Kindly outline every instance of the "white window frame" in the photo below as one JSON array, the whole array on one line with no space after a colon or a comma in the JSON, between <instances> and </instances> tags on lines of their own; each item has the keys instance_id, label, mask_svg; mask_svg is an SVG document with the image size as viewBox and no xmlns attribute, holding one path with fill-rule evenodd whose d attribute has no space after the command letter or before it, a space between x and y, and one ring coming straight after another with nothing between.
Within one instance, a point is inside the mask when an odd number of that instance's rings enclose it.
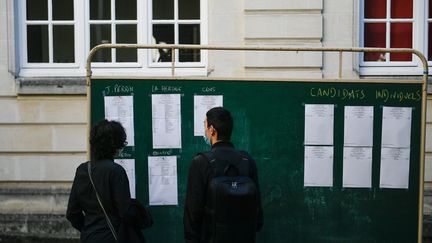
<instances>
[{"instance_id":1,"label":"white window frame","mask_svg":"<svg viewBox=\"0 0 432 243\"><path fill-rule=\"evenodd\" d=\"M429 0L425 0L425 4L423 14L424 15L423 19L425 20L424 23L423 30L425 34L424 35L424 52L423 52L427 60L429 54L428 51L428 42L429 38L432 38L428 36L428 29L429 23L432 24L432 18L429 18ZM428 66L432 66L432 61L428 61ZM432 70L428 73L431 74L432 74Z\"/></svg>"},{"instance_id":2,"label":"white window frame","mask_svg":"<svg viewBox=\"0 0 432 243\"><path fill-rule=\"evenodd\" d=\"M153 16L152 11L153 8L152 3L158 0L148 0L148 14L149 18L148 31L148 43L152 43L153 24L174 24L174 38L175 44L179 44L179 24L200 24L200 41L201 45L206 44L208 40L207 39L207 28L203 28L207 23L207 16L206 12L207 8L207 1L203 0L200 0L200 19L194 20L183 20L179 19L178 12L179 11L178 4L178 0L174 0L174 20L153 20ZM175 50L175 67L198 67L205 68L208 58L208 51L202 50L200 53L200 62L179 62L179 50ZM171 62L152 62L152 56L148 55L147 61L150 67L171 67Z\"/></svg>"},{"instance_id":3,"label":"white window frame","mask_svg":"<svg viewBox=\"0 0 432 243\"><path fill-rule=\"evenodd\" d=\"M82 65L80 61L83 57L79 51L78 51L82 44L80 40L82 39L78 30L81 25L80 20L77 16L77 12L78 8L77 4L79 1L74 0L74 21L60 21L56 20L54 24L61 24L66 23L69 25L74 25L74 49L75 63L52 63L53 52L52 31L53 22L52 19L52 0L48 1L48 20L32 20L28 21L26 17L26 0L20 0L18 3L18 20L19 26L18 30L19 40L18 56L20 64L20 77L22 72L24 77L29 76L28 73L34 76L44 76L46 71L43 70L50 70L52 76L65 76L63 74L67 74L67 76L77 76L75 70L79 69ZM32 25L41 24L48 25L49 51L49 63L29 63L27 59L27 25Z\"/></svg>"},{"instance_id":4,"label":"white window frame","mask_svg":"<svg viewBox=\"0 0 432 243\"><path fill-rule=\"evenodd\" d=\"M384 62L369 62L365 61L362 53L359 56L360 75L421 75L423 68L420 59L414 54L412 61L408 62L399 61L395 62L388 61ZM425 15L428 10L426 9L427 5L425 0L413 0L413 15L412 22L408 19L392 19L392 23L398 22L396 23L408 22L412 23L413 28L412 33L413 33L412 48L417 50L427 55L427 37ZM360 1L360 46L364 46L364 23L374 23L378 22L382 23L386 23L386 45L389 46L389 40L388 36L390 35L389 20L390 20L391 0L387 0L386 18L377 20L373 19L366 21L364 19L364 12L365 8L364 4L364 0ZM389 54L386 54L386 60L389 60Z\"/></svg>"},{"instance_id":5,"label":"white window frame","mask_svg":"<svg viewBox=\"0 0 432 243\"><path fill-rule=\"evenodd\" d=\"M93 24L109 24L111 27L111 43L117 43L116 38L117 33L116 32L116 26L123 24L132 24L136 25L137 33L137 43L140 40L138 35L140 31L139 23L142 23L142 19L139 13L140 13L138 3L142 1L137 0L137 20L115 20L115 0L110 0L111 12L110 11L111 20L90 20L90 8L86 6L86 20L88 20L86 27L86 37L89 39L86 42L86 53L89 53L91 49L90 46L90 26ZM111 62L93 62L92 67L98 68L100 67L105 68L110 67L108 68L123 67L129 68L138 67L142 67L142 54L141 56L137 54L137 62L121 62L117 63L115 62L116 58L116 50L111 48ZM85 2L89 2L89 0Z\"/></svg>"},{"instance_id":6,"label":"white window frame","mask_svg":"<svg viewBox=\"0 0 432 243\"><path fill-rule=\"evenodd\" d=\"M75 42L74 46L75 50L75 63L27 63L27 40L26 0L18 0L17 6L18 28L17 52L19 64L18 76L26 78L37 77L81 77L85 76L85 69L87 56L90 50L90 24L95 23L112 23L111 36L113 44L115 41L115 23L131 23L137 25L137 42L141 44L151 44L152 31L151 24L151 14L152 0L143 1L137 0L137 20L94 20L90 20L90 12L89 1L74 0L74 19L73 24L75 25L74 34ZM125 75L126 76L167 76L171 75L171 63L153 63L151 59L151 49L147 50L139 49L137 55L137 62L126 62L110 63L92 62L92 75L99 76ZM200 62L176 62L175 67L175 74L179 76L207 76L208 56L207 51L201 51L201 58ZM207 0L200 0L200 20L196 20L200 23L200 41L201 45L206 45L208 41ZM41 22L47 23L51 18L51 6L49 6L49 20L47 21L28 21L34 24ZM115 12L115 6L111 4L112 19ZM115 57L115 51L112 49L112 57ZM61 23L61 21L56 21L56 23Z\"/></svg>"}]
</instances>

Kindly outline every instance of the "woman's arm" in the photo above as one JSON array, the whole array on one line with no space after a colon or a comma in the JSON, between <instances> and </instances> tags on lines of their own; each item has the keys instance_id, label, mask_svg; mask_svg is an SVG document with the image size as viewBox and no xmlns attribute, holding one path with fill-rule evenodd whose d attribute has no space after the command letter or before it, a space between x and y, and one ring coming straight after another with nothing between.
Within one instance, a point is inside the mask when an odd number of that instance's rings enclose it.
<instances>
[{"instance_id":1,"label":"woman's arm","mask_svg":"<svg viewBox=\"0 0 432 243\"><path fill-rule=\"evenodd\" d=\"M79 231L81 231L82 228L84 224L84 215L79 203L78 198L76 195L76 191L77 185L79 182L77 180L77 174L76 172L75 176L71 190L67 208L66 217L71 223L73 227Z\"/></svg>"}]
</instances>

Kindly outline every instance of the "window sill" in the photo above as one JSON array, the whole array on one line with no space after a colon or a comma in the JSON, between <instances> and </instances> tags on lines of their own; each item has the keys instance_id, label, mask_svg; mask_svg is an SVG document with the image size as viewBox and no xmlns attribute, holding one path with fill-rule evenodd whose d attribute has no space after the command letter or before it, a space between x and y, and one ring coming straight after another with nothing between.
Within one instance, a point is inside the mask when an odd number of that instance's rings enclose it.
<instances>
[{"instance_id":1,"label":"window sill","mask_svg":"<svg viewBox=\"0 0 432 243\"><path fill-rule=\"evenodd\" d=\"M79 95L86 94L86 84L85 77L50 77L26 78L22 77L16 79L17 86L17 90L18 94L32 95L35 94L68 94Z\"/></svg>"}]
</instances>

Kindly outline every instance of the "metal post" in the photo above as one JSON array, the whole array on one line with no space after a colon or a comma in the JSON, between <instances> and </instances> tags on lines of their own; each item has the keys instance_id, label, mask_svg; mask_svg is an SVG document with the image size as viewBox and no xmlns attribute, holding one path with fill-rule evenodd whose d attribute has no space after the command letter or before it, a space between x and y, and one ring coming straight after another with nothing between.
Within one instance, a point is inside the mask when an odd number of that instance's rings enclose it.
<instances>
[{"instance_id":1,"label":"metal post","mask_svg":"<svg viewBox=\"0 0 432 243\"><path fill-rule=\"evenodd\" d=\"M171 73L174 78L175 74L175 48L172 48L171 51L172 58L171 59Z\"/></svg>"},{"instance_id":2,"label":"metal post","mask_svg":"<svg viewBox=\"0 0 432 243\"><path fill-rule=\"evenodd\" d=\"M343 56L342 53L344 52L340 51L339 52L339 71L338 78L341 79L342 79L342 60Z\"/></svg>"},{"instance_id":3,"label":"metal post","mask_svg":"<svg viewBox=\"0 0 432 243\"><path fill-rule=\"evenodd\" d=\"M426 121L427 92L428 72L428 64L426 59L420 52L420 56L418 53L417 55L421 60L423 64L422 93L422 100L421 123L421 130L420 153L420 176L419 181L420 185L419 198L419 206L418 219L419 217L418 226L418 243L422 242L423 224L423 211L424 195L424 191L425 157Z\"/></svg>"}]
</instances>

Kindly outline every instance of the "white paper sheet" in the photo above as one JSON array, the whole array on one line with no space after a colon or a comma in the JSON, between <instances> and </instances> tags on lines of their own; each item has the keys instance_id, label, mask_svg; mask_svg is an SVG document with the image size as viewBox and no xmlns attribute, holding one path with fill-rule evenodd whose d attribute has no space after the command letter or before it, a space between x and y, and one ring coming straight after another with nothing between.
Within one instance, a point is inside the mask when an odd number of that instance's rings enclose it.
<instances>
[{"instance_id":1,"label":"white paper sheet","mask_svg":"<svg viewBox=\"0 0 432 243\"><path fill-rule=\"evenodd\" d=\"M409 175L410 153L410 148L381 148L381 156L380 179L380 188L398 188L407 189L409 185Z\"/></svg>"},{"instance_id":2,"label":"white paper sheet","mask_svg":"<svg viewBox=\"0 0 432 243\"><path fill-rule=\"evenodd\" d=\"M343 168L343 187L362 188L371 188L372 184L372 147L344 147Z\"/></svg>"},{"instance_id":3,"label":"white paper sheet","mask_svg":"<svg viewBox=\"0 0 432 243\"><path fill-rule=\"evenodd\" d=\"M223 105L223 96L221 95L197 95L195 96L194 97L194 136L203 136L204 134L204 127L203 123L205 118L206 112L212 108L217 107L222 107Z\"/></svg>"},{"instance_id":4,"label":"white paper sheet","mask_svg":"<svg viewBox=\"0 0 432 243\"><path fill-rule=\"evenodd\" d=\"M149 186L149 205L178 205L177 173L177 156L149 156L148 159Z\"/></svg>"},{"instance_id":5,"label":"white paper sheet","mask_svg":"<svg viewBox=\"0 0 432 243\"><path fill-rule=\"evenodd\" d=\"M128 177L129 183L130 193L132 198L136 198L136 188L135 169L135 160L133 159L115 159L114 161L122 166L125 170Z\"/></svg>"},{"instance_id":6,"label":"white paper sheet","mask_svg":"<svg viewBox=\"0 0 432 243\"><path fill-rule=\"evenodd\" d=\"M134 146L134 127L133 104L133 96L104 96L105 119L110 120L114 120L120 122L125 129L127 137L128 146Z\"/></svg>"},{"instance_id":7,"label":"white paper sheet","mask_svg":"<svg viewBox=\"0 0 432 243\"><path fill-rule=\"evenodd\" d=\"M412 107L383 107L382 132L382 147L389 147L408 148L410 147L411 131L411 127Z\"/></svg>"},{"instance_id":8,"label":"white paper sheet","mask_svg":"<svg viewBox=\"0 0 432 243\"><path fill-rule=\"evenodd\" d=\"M304 171L304 187L333 187L333 146L305 146Z\"/></svg>"},{"instance_id":9,"label":"white paper sheet","mask_svg":"<svg viewBox=\"0 0 432 243\"><path fill-rule=\"evenodd\" d=\"M334 105L307 104L305 107L305 145L333 145L334 114Z\"/></svg>"},{"instance_id":10,"label":"white paper sheet","mask_svg":"<svg viewBox=\"0 0 432 243\"><path fill-rule=\"evenodd\" d=\"M164 148L181 148L181 115L180 94L152 94L152 126L153 144L153 148L157 149Z\"/></svg>"},{"instance_id":11,"label":"white paper sheet","mask_svg":"<svg viewBox=\"0 0 432 243\"><path fill-rule=\"evenodd\" d=\"M344 146L373 146L373 106L345 106L344 123Z\"/></svg>"}]
</instances>

